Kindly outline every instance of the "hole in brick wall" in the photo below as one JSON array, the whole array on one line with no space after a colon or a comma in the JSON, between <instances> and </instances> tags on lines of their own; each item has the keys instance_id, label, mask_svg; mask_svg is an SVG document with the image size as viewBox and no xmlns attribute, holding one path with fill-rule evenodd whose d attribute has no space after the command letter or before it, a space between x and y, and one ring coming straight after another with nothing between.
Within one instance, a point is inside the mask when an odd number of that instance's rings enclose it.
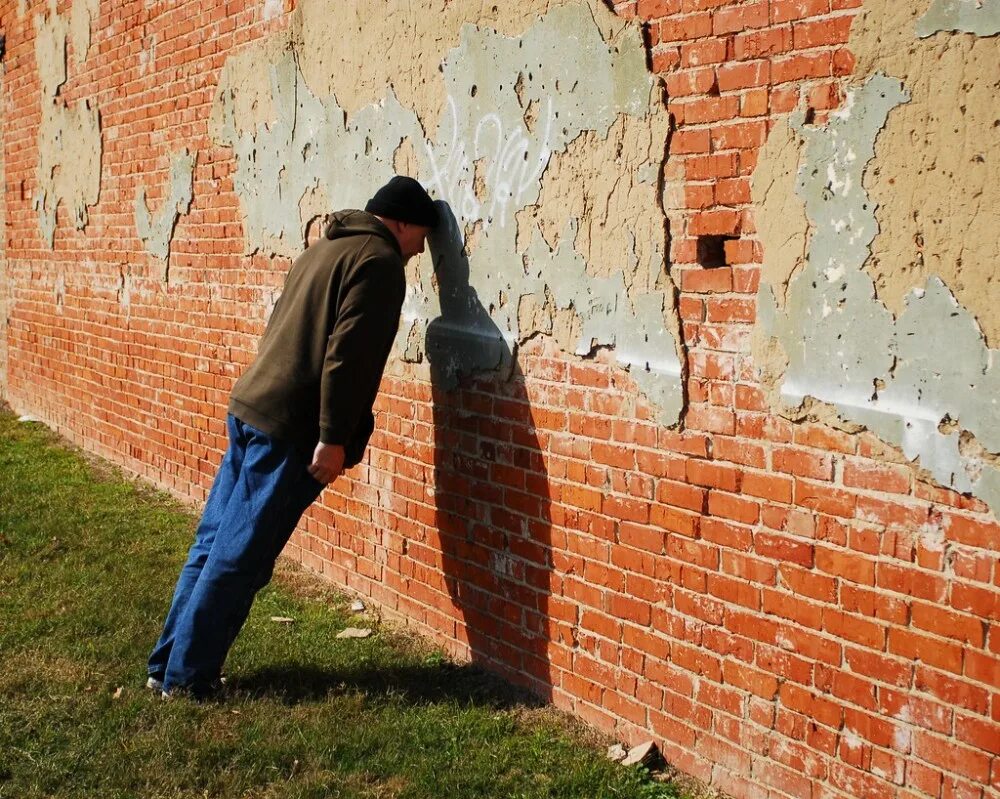
<instances>
[{"instance_id":1,"label":"hole in brick wall","mask_svg":"<svg viewBox=\"0 0 1000 799\"><path fill-rule=\"evenodd\" d=\"M705 268L709 268L725 266L727 262L725 248L725 242L738 240L738 237L722 235L702 235L697 238L697 258L700 265Z\"/></svg>"}]
</instances>

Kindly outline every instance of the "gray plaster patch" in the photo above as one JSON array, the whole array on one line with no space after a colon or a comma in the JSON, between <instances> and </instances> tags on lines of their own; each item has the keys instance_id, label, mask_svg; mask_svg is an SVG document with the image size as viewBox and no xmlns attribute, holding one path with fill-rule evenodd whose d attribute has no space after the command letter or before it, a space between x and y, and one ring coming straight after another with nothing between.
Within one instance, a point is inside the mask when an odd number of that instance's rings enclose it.
<instances>
[{"instance_id":1,"label":"gray plaster patch","mask_svg":"<svg viewBox=\"0 0 1000 799\"><path fill-rule=\"evenodd\" d=\"M842 418L863 424L884 439L898 446L942 484L993 501L1000 498L1000 470L991 464L962 454L960 430L970 432L990 453L1000 452L1000 351L990 351L974 318L958 302L940 279L933 277L907 297L905 310L896 320L876 296L873 281L862 269L877 231L875 209L861 182L873 158L875 141L893 108L909 99L899 80L878 74L849 92L845 104L823 128L806 126L801 112L790 121L807 142L798 174L797 193L804 199L811 228L807 265L790 282L786 305L779 309L770 286L762 286L758 296L761 330L778 339L789 359L781 390L783 400L798 405L808 396L833 404Z\"/></svg>"},{"instance_id":2,"label":"gray plaster patch","mask_svg":"<svg viewBox=\"0 0 1000 799\"><path fill-rule=\"evenodd\" d=\"M175 226L181 214L187 214L191 205L193 193L193 178L196 156L186 149L172 156L170 175L170 192L168 197L163 201L159 211L154 218L147 205L145 187L140 187L137 192L135 202L135 221L138 234L148 251L166 264L169 258L170 246Z\"/></svg>"},{"instance_id":3,"label":"gray plaster patch","mask_svg":"<svg viewBox=\"0 0 1000 799\"><path fill-rule=\"evenodd\" d=\"M923 39L939 32L959 32L970 33L980 36L991 36L1000 33L1000 0L935 0L927 12L916 23L916 34Z\"/></svg>"},{"instance_id":4,"label":"gray plaster patch","mask_svg":"<svg viewBox=\"0 0 1000 799\"><path fill-rule=\"evenodd\" d=\"M431 259L421 259L403 306L403 330L412 334L397 337L397 356L419 361L423 354L412 331L417 327L427 332L426 353L436 379L453 386L464 373L509 368L516 345L540 330L520 328L519 309L526 296L545 307L550 296L580 316L583 334L574 349L583 355L599 345L620 347L619 360L662 407L666 421L675 422L681 406L680 358L673 330L674 300L666 268L666 242L654 246L649 263L639 263L634 251L621 253L616 275L599 278L588 273L586 258L574 249L574 235L566 236L553 252L536 229L527 231L519 249L517 213L538 202L549 162L586 132L605 140L618 118L648 119L656 85L648 72L640 32L631 27L610 47L586 4L574 3L556 7L516 39L468 24L440 66L447 100L432 131L388 89L383 100L348 117L334 97L316 98L307 87L297 60L295 36L266 45L267 62L261 63L260 53L226 61L212 117L212 136L235 149L235 183L245 216L246 248L296 256L304 243L305 218L298 201L308 194L326 201L326 208L359 207L394 173L394 158L403 141L411 143L418 177L447 208L447 223L430 242ZM629 162L630 175L655 189L662 167L662 148L658 159ZM628 288L636 283L661 287L647 296L629 297ZM575 231L580 220L564 213L562 225ZM634 273L644 270L656 277L636 281ZM610 221L627 228L631 218ZM474 246L464 235L476 230Z\"/></svg>"}]
</instances>

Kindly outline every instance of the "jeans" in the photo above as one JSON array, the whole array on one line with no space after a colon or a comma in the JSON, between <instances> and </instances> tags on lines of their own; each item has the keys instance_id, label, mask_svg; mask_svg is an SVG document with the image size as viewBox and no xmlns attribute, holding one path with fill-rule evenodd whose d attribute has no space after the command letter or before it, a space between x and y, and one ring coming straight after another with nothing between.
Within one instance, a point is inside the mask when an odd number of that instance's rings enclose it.
<instances>
[{"instance_id":1,"label":"jeans","mask_svg":"<svg viewBox=\"0 0 1000 799\"><path fill-rule=\"evenodd\" d=\"M244 423L230 414L227 418L229 445L212 487L188 557L180 573L163 629L148 661L148 675L162 681L166 692L179 686L196 692L207 689L219 679L225 658L248 615L256 593L269 582L277 558L306 509L319 495L324 487L309 474L305 457L293 448Z\"/></svg>"}]
</instances>

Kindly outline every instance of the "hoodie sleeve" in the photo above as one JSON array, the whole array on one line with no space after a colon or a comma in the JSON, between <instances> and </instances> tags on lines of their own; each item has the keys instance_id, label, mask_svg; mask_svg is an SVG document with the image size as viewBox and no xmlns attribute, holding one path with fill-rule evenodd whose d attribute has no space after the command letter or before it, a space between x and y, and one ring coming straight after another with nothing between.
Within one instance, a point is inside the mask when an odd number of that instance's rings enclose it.
<instances>
[{"instance_id":1,"label":"hoodie sleeve","mask_svg":"<svg viewBox=\"0 0 1000 799\"><path fill-rule=\"evenodd\" d=\"M364 414L370 413L398 326L406 285L399 263L383 257L367 260L352 270L341 293L333 330L328 339L321 382L320 405L320 441L327 444L347 444Z\"/></svg>"}]
</instances>

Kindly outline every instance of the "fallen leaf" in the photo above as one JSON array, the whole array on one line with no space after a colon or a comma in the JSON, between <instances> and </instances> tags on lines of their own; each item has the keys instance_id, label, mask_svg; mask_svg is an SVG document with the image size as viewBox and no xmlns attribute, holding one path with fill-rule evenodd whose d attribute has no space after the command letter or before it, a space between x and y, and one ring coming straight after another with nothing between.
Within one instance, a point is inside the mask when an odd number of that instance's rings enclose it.
<instances>
[{"instance_id":1,"label":"fallen leaf","mask_svg":"<svg viewBox=\"0 0 1000 799\"><path fill-rule=\"evenodd\" d=\"M112 698L114 699L118 699L122 696L123 692L123 686L119 686L113 693Z\"/></svg>"}]
</instances>

